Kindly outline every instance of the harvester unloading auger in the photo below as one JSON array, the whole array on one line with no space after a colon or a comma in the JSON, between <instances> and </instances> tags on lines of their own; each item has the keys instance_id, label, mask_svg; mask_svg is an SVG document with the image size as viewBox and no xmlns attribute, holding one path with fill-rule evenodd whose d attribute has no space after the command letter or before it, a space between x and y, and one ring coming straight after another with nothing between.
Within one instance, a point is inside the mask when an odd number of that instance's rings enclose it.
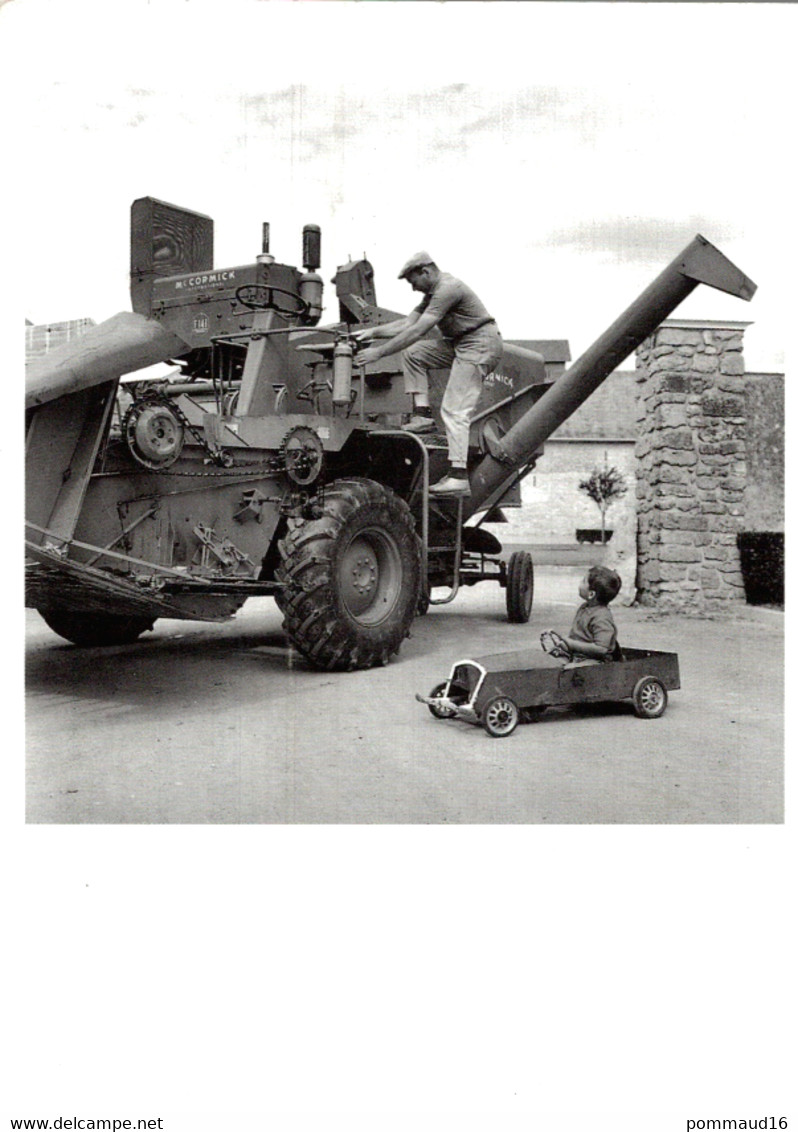
<instances>
[{"instance_id":1,"label":"harvester unloading auger","mask_svg":"<svg viewBox=\"0 0 798 1132\"><path fill-rule=\"evenodd\" d=\"M349 670L387 663L427 606L452 601L461 586L490 579L505 588L508 618L518 623L529 619L533 594L533 564L527 551L503 557L500 542L480 525L535 465L546 439L700 282L749 300L756 286L703 237L697 236L607 331L555 382L547 378L542 355L508 342L497 372L488 379L469 439L470 499L436 501L427 490L447 464L445 440L401 431L402 416L410 409L397 356L359 368L353 330L397 317L377 306L371 264L362 259L337 270L338 322L321 327L320 230L311 224L303 230L303 270L274 262L265 225L261 252L253 264L225 269L213 268L213 222L206 216L143 197L131 212L131 313L121 313L30 365L27 378L26 515L26 599L56 633L80 646L129 643L151 628L158 617L225 621L252 595L272 594L281 610L288 639L316 668ZM119 379L160 361L174 363L173 374L159 380ZM430 383L437 411L447 374Z\"/></svg>"}]
</instances>

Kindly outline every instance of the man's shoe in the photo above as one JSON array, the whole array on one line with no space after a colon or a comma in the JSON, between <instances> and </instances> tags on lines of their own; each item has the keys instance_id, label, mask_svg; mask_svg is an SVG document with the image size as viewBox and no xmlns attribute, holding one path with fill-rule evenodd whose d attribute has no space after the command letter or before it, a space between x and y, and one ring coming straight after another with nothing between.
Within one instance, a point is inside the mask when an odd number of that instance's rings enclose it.
<instances>
[{"instance_id":1,"label":"man's shoe","mask_svg":"<svg viewBox=\"0 0 798 1132\"><path fill-rule=\"evenodd\" d=\"M402 426L403 430L415 433L422 433L434 431L435 427L435 420L431 417L425 416L418 414L413 414L410 419Z\"/></svg>"},{"instance_id":2,"label":"man's shoe","mask_svg":"<svg viewBox=\"0 0 798 1132\"><path fill-rule=\"evenodd\" d=\"M470 495L470 485L468 479L464 477L459 477L449 474L429 488L430 495L443 496L466 496Z\"/></svg>"}]
</instances>

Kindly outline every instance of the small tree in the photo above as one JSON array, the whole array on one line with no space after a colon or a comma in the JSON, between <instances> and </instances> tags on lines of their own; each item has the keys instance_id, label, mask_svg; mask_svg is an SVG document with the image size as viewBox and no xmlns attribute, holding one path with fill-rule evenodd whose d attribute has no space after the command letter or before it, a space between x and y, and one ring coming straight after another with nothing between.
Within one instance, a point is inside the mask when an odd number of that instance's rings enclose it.
<instances>
[{"instance_id":1,"label":"small tree","mask_svg":"<svg viewBox=\"0 0 798 1132\"><path fill-rule=\"evenodd\" d=\"M599 507L601 515L601 543L606 544L606 512L611 504L626 493L627 489L625 478L616 467L595 468L588 479L579 482L579 490L584 492Z\"/></svg>"}]
</instances>

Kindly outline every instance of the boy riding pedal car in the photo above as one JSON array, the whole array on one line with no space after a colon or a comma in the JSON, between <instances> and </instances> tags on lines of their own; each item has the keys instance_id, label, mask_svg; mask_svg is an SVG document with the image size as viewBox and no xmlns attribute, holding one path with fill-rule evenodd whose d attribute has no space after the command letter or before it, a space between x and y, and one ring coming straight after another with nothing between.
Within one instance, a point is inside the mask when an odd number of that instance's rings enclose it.
<instances>
[{"instance_id":1,"label":"boy riding pedal car","mask_svg":"<svg viewBox=\"0 0 798 1132\"><path fill-rule=\"evenodd\" d=\"M541 634L541 645L545 652L575 664L596 664L620 658L620 651L617 641L617 629L609 605L621 589L621 578L615 571L602 566L592 566L580 583L578 592L583 601L577 610L568 636L564 638L552 630Z\"/></svg>"}]
</instances>

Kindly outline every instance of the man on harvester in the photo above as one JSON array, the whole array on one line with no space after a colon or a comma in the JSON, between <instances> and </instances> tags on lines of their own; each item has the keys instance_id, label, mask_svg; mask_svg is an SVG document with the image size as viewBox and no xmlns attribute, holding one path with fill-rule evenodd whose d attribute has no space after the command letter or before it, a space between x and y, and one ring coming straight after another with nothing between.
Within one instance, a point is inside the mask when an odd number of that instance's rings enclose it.
<instances>
[{"instance_id":1,"label":"man on harvester","mask_svg":"<svg viewBox=\"0 0 798 1132\"><path fill-rule=\"evenodd\" d=\"M466 469L470 423L480 397L483 379L494 370L502 355L502 340L496 323L476 294L465 283L440 270L426 251L411 256L397 277L407 279L413 290L424 293L421 303L404 318L356 332L355 337L360 341L386 340L359 352L357 363L365 365L401 351L406 392L413 397L413 413L403 428L414 433L427 433L435 428L429 401L429 370L452 367L441 405L441 414L446 431L449 453L449 468L441 480L430 488L430 494L441 496L466 496L471 493ZM425 337L436 326L441 336Z\"/></svg>"}]
</instances>

